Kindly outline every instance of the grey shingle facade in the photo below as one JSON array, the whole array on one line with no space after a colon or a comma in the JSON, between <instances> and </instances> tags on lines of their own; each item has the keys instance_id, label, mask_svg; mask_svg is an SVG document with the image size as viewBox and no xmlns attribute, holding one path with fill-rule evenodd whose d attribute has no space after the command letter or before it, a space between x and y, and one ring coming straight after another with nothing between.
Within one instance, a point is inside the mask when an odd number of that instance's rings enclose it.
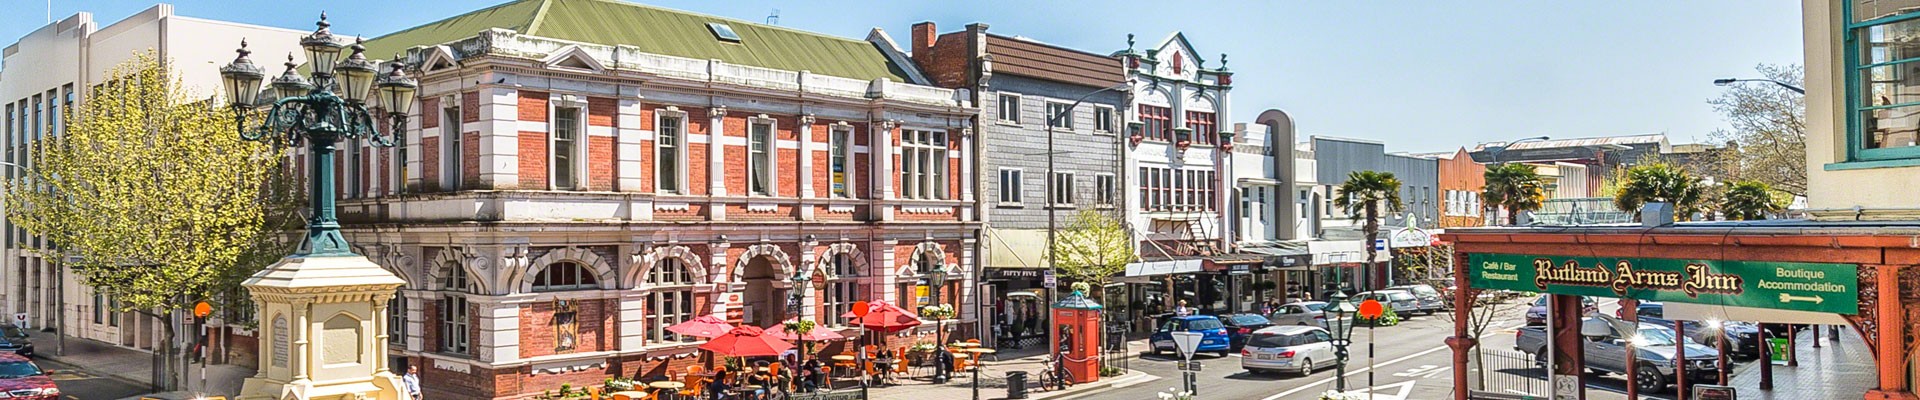
<instances>
[{"instance_id":1,"label":"grey shingle facade","mask_svg":"<svg viewBox=\"0 0 1920 400\"><path fill-rule=\"evenodd\" d=\"M1069 104L1077 98L1100 88L1042 80L1011 75L996 75L980 98L982 107L980 137L983 142L982 162L983 194L987 207L987 220L994 229L1046 229L1047 121L1048 103ZM1125 93L1105 92L1094 96L1071 110L1072 130L1061 128L1054 129L1055 168L1057 172L1074 174L1072 194L1075 206L1059 210L1058 217L1063 225L1082 207L1106 207L1095 203L1099 197L1096 183L1101 175L1112 176L1117 187L1121 177L1119 153L1122 139L1119 132L1095 132L1095 115L1100 107L1110 107L1110 125L1118 129L1121 125L1118 108L1124 101ZM1003 168L1022 171L1019 202L1001 202L1003 189L1000 172ZM1002 109L1000 100L1003 93L1019 97L1019 122L1005 122L1008 113ZM1122 189L1116 187L1110 196L1117 209Z\"/></svg>"},{"instance_id":2,"label":"grey shingle facade","mask_svg":"<svg viewBox=\"0 0 1920 400\"><path fill-rule=\"evenodd\" d=\"M1405 206L1404 211L1416 214L1421 227L1431 228L1437 226L1436 204L1438 191L1438 167L1435 160L1421 157L1386 153L1383 143L1360 140L1314 136L1312 140L1312 150L1317 163L1317 176L1319 184L1333 189L1345 183L1349 174L1356 171L1371 170L1393 173L1402 183L1401 196ZM1329 209L1329 217L1345 218L1338 209ZM1330 188L1327 193L1335 193Z\"/></svg>"}]
</instances>

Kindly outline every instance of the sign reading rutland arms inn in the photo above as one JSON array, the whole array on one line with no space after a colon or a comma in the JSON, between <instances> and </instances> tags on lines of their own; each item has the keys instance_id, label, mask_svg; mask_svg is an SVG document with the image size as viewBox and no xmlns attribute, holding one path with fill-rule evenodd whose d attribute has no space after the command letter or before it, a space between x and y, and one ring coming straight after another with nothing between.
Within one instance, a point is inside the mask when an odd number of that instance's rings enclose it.
<instances>
[{"instance_id":1,"label":"sign reading rutland arms inn","mask_svg":"<svg viewBox=\"0 0 1920 400\"><path fill-rule=\"evenodd\" d=\"M1637 299L1646 300L1834 313L1851 315L1857 312L1858 302L1857 267L1851 264L1579 257L1498 254L1469 254L1470 286L1476 288Z\"/></svg>"}]
</instances>

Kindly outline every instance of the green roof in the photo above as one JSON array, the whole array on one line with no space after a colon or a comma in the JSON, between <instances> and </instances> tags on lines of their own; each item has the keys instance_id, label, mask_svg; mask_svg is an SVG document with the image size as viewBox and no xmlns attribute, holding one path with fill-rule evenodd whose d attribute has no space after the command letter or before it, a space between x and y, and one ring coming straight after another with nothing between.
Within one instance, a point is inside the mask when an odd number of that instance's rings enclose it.
<instances>
[{"instance_id":1,"label":"green roof","mask_svg":"<svg viewBox=\"0 0 1920 400\"><path fill-rule=\"evenodd\" d=\"M633 46L643 52L697 59L716 59L735 64L867 80L887 78L897 81L908 81L905 70L889 61L877 46L869 42L720 17L614 0L518 0L393 33L369 40L366 45L371 58L386 58L415 46L443 44L472 37L489 28L505 28L527 35L596 44ZM728 25L742 40L737 43L719 40L709 29L708 22Z\"/></svg>"}]
</instances>

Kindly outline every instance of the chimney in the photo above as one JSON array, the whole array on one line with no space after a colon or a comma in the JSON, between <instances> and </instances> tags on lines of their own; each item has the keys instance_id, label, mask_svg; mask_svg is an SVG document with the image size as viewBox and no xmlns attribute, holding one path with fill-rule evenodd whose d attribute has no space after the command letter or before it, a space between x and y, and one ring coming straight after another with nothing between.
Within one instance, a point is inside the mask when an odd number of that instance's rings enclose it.
<instances>
[{"instance_id":1,"label":"chimney","mask_svg":"<svg viewBox=\"0 0 1920 400\"><path fill-rule=\"evenodd\" d=\"M916 62L922 65L928 65L929 59L932 55L930 49L934 46L938 36L935 24L930 21L915 23L911 29L911 38L912 42L910 46L911 56Z\"/></svg>"}]
</instances>

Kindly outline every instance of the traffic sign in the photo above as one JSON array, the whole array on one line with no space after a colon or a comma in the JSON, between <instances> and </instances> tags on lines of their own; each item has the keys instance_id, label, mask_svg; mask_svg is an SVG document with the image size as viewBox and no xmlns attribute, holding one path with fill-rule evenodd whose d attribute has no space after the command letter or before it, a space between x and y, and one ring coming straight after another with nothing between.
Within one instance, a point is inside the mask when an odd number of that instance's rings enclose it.
<instances>
[{"instance_id":1,"label":"traffic sign","mask_svg":"<svg viewBox=\"0 0 1920 400\"><path fill-rule=\"evenodd\" d=\"M1819 312L1851 315L1859 312L1859 268L1853 264L1681 259L1590 257L1475 253L1469 255L1469 271L1473 288L1519 290L1565 295L1579 295L1700 304Z\"/></svg>"},{"instance_id":2,"label":"traffic sign","mask_svg":"<svg viewBox=\"0 0 1920 400\"><path fill-rule=\"evenodd\" d=\"M1179 332L1171 332L1172 338L1175 343L1177 350L1184 360L1190 361L1198 347L1204 339L1205 335L1197 332L1177 331Z\"/></svg>"},{"instance_id":3,"label":"traffic sign","mask_svg":"<svg viewBox=\"0 0 1920 400\"><path fill-rule=\"evenodd\" d=\"M1378 319L1384 312L1383 306L1376 299L1367 299L1360 304L1358 311L1359 315L1368 319Z\"/></svg>"},{"instance_id":4,"label":"traffic sign","mask_svg":"<svg viewBox=\"0 0 1920 400\"><path fill-rule=\"evenodd\" d=\"M1385 251L1389 248L1387 239L1375 239L1374 244L1374 251Z\"/></svg>"},{"instance_id":5,"label":"traffic sign","mask_svg":"<svg viewBox=\"0 0 1920 400\"><path fill-rule=\"evenodd\" d=\"M205 318L210 314L211 310L210 304L204 301L200 301L194 306L193 311L194 316L200 318Z\"/></svg>"},{"instance_id":6,"label":"traffic sign","mask_svg":"<svg viewBox=\"0 0 1920 400\"><path fill-rule=\"evenodd\" d=\"M1203 363L1192 361L1176 361L1176 370L1185 371L1191 371L1195 372L1202 371L1203 367Z\"/></svg>"},{"instance_id":7,"label":"traffic sign","mask_svg":"<svg viewBox=\"0 0 1920 400\"><path fill-rule=\"evenodd\" d=\"M31 329L28 325L29 313L17 313L12 316L12 321L15 326L22 329Z\"/></svg>"},{"instance_id":8,"label":"traffic sign","mask_svg":"<svg viewBox=\"0 0 1920 400\"><path fill-rule=\"evenodd\" d=\"M1043 271L1043 285L1045 288L1052 289L1057 288L1058 283L1057 279L1052 270Z\"/></svg>"}]
</instances>

